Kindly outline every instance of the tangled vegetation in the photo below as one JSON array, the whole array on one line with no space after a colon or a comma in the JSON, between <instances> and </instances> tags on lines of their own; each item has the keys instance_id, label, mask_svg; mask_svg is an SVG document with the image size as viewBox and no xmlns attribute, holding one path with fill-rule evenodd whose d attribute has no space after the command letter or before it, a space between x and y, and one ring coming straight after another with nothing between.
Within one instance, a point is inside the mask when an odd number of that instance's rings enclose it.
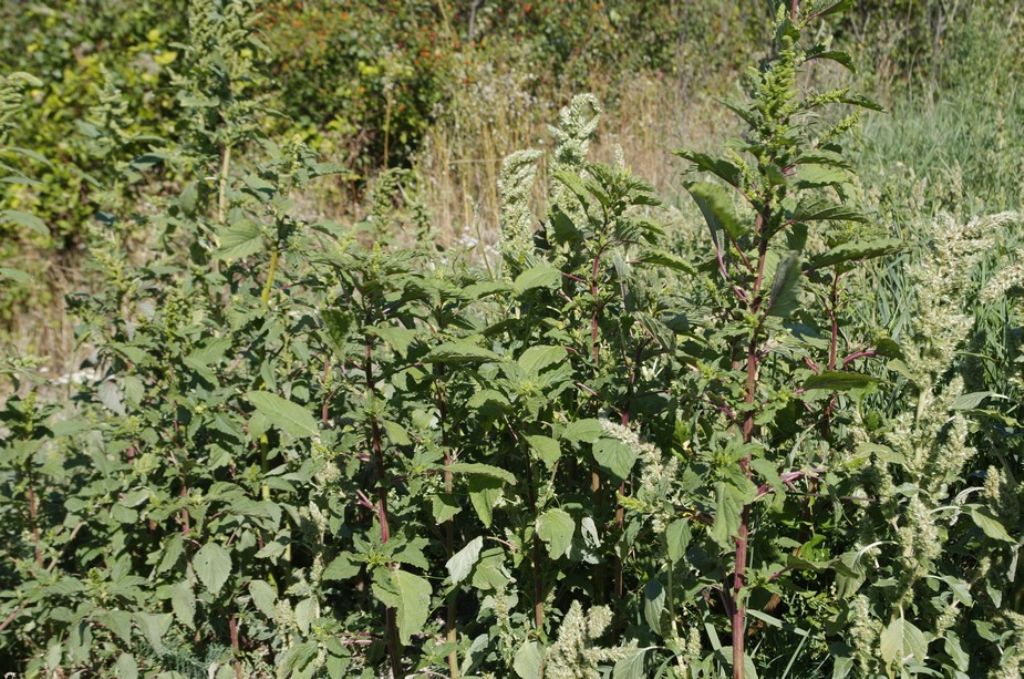
<instances>
[{"instance_id":1,"label":"tangled vegetation","mask_svg":"<svg viewBox=\"0 0 1024 679\"><path fill-rule=\"evenodd\" d=\"M573 96L551 118L549 132L500 160L495 237L440 238L419 161L430 149L445 90L472 58L523 49L531 64L557 62L545 75L579 84L588 68L675 69L674 42L698 49L676 3L610 2L590 14L567 3L354 3L350 13L322 3L191 0L177 16L141 2L102 38L134 57L114 65L95 58L91 95L77 99L74 79L21 64L0 81L0 142L6 183L2 214L13 252L59 236L84 248L84 285L65 302L84 361L56 379L44 357L14 350L0 362L5 389L0 414L0 667L32 677L518 677L526 679L677 677L1019 677L1024 660L1022 358L1024 185L1018 180L1024 101L1006 80L1004 123L977 118L1001 152L919 182L910 155L928 129L878 128L884 113L852 72L857 58L885 61L914 78L930 70L947 101L958 101L956 70L907 62L925 38L910 30L886 53L850 55L845 44L889 15L836 0L780 3L772 13L742 15L736 32L765 45L725 106L735 115L734 136L678 151L677 193L666 195L630 166L621 146L596 159L605 107L630 110L624 88ZM1016 9L997 3L960 19L961 34L992 50L989 31L1021 29ZM366 210L329 219L307 205L311 193L365 192ZM79 14L33 9L54 35L100 30ZM31 285L32 273L4 263L0 285ZM719 54L715 69L728 72L750 48ZM69 122L25 130L51 111ZM27 54L70 49L58 39ZM723 17L709 9L693 14L707 25ZM121 2L81 4L114 13ZM591 39L601 21L616 29Z\"/></svg>"}]
</instances>

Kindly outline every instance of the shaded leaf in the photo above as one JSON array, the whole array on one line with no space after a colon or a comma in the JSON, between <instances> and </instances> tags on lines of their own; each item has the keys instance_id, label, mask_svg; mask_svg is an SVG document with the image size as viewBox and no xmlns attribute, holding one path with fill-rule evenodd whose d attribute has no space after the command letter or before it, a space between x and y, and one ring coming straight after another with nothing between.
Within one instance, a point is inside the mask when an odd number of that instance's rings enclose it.
<instances>
[{"instance_id":1,"label":"shaded leaf","mask_svg":"<svg viewBox=\"0 0 1024 679\"><path fill-rule=\"evenodd\" d=\"M315 418L303 407L269 392L261 391L251 391L246 394L246 399L270 422L285 432L297 438L304 438L313 436L318 433L318 428Z\"/></svg>"},{"instance_id":2,"label":"shaded leaf","mask_svg":"<svg viewBox=\"0 0 1024 679\"><path fill-rule=\"evenodd\" d=\"M396 610L399 635L402 644L408 645L413 635L422 631L428 618L432 591L430 584L426 579L403 570L397 569L381 568L376 572L372 588L375 595L383 604ZM382 577L376 576L382 573Z\"/></svg>"}]
</instances>

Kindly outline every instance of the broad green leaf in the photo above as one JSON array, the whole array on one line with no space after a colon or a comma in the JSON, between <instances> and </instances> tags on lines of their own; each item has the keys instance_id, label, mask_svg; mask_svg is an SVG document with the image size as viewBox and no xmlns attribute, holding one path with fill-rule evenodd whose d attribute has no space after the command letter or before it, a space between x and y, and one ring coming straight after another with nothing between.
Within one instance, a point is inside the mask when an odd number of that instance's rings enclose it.
<instances>
[{"instance_id":1,"label":"broad green leaf","mask_svg":"<svg viewBox=\"0 0 1024 679\"><path fill-rule=\"evenodd\" d=\"M689 523L686 519L677 519L668 525L665 532L668 558L674 564L680 562L683 558L691 540L691 531Z\"/></svg>"},{"instance_id":2,"label":"broad green leaf","mask_svg":"<svg viewBox=\"0 0 1024 679\"><path fill-rule=\"evenodd\" d=\"M38 217L32 214L18 210L9 209L0 212L0 220L17 225L27 229L38 235L45 236L50 236L49 231L44 222Z\"/></svg>"},{"instance_id":3,"label":"broad green leaf","mask_svg":"<svg viewBox=\"0 0 1024 679\"><path fill-rule=\"evenodd\" d=\"M431 496L431 504L433 519L439 524L444 523L451 520L462 509L453 494L439 493Z\"/></svg>"},{"instance_id":4,"label":"broad green leaf","mask_svg":"<svg viewBox=\"0 0 1024 679\"><path fill-rule=\"evenodd\" d=\"M817 163L807 163L798 165L796 174L797 186L801 188L813 188L843 184L849 181L849 173L838 167Z\"/></svg>"},{"instance_id":5,"label":"broad green leaf","mask_svg":"<svg viewBox=\"0 0 1024 679\"><path fill-rule=\"evenodd\" d=\"M991 511L987 508L976 505L971 505L969 509L969 514L976 525L989 537L993 539L1011 543L1017 543L998 519L992 515Z\"/></svg>"},{"instance_id":6,"label":"broad green leaf","mask_svg":"<svg viewBox=\"0 0 1024 679\"><path fill-rule=\"evenodd\" d=\"M162 640L169 629L173 621L173 616L169 613L154 614L148 613L136 613L136 620L139 626L147 640L157 654L163 654L165 650Z\"/></svg>"},{"instance_id":7,"label":"broad green leaf","mask_svg":"<svg viewBox=\"0 0 1024 679\"><path fill-rule=\"evenodd\" d=\"M193 557L192 564L197 576L208 591L215 595L219 593L230 576L232 565L230 554L220 545L211 542L203 546Z\"/></svg>"},{"instance_id":8,"label":"broad green leaf","mask_svg":"<svg viewBox=\"0 0 1024 679\"><path fill-rule=\"evenodd\" d=\"M255 254L264 250L264 244L259 225L245 220L220 228L217 234L220 246L215 254L218 259L227 260L241 259Z\"/></svg>"},{"instance_id":9,"label":"broad green leaf","mask_svg":"<svg viewBox=\"0 0 1024 679\"><path fill-rule=\"evenodd\" d=\"M798 307L798 289L801 278L799 263L799 255L794 253L789 256L778 265L770 292L768 314L774 316L784 318L792 314Z\"/></svg>"},{"instance_id":10,"label":"broad green leaf","mask_svg":"<svg viewBox=\"0 0 1024 679\"><path fill-rule=\"evenodd\" d=\"M493 510L503 494L503 482L495 477L481 475L470 475L468 486L470 502L485 527L491 527L493 520Z\"/></svg>"},{"instance_id":11,"label":"broad green leaf","mask_svg":"<svg viewBox=\"0 0 1024 679\"><path fill-rule=\"evenodd\" d=\"M880 638L880 656L887 664L902 667L910 661L915 660L922 662L926 659L928 642L921 630L903 618L895 618L882 632Z\"/></svg>"},{"instance_id":12,"label":"broad green leaf","mask_svg":"<svg viewBox=\"0 0 1024 679\"><path fill-rule=\"evenodd\" d=\"M171 603L174 614L182 624L189 628L194 628L194 617L196 609L196 601L194 593L190 584L186 581L182 581L172 586L171 591Z\"/></svg>"},{"instance_id":13,"label":"broad green leaf","mask_svg":"<svg viewBox=\"0 0 1024 679\"><path fill-rule=\"evenodd\" d=\"M446 568L452 583L458 584L467 578L478 560L483 544L483 537L479 536L471 541L464 547L451 557L446 563Z\"/></svg>"},{"instance_id":14,"label":"broad green leaf","mask_svg":"<svg viewBox=\"0 0 1024 679\"><path fill-rule=\"evenodd\" d=\"M979 392L975 392L959 395L953 402L950 407L953 410L970 410L978 408L985 399L997 395L993 392L989 391L983 391Z\"/></svg>"},{"instance_id":15,"label":"broad green leaf","mask_svg":"<svg viewBox=\"0 0 1024 679\"><path fill-rule=\"evenodd\" d=\"M736 187L740 186L743 174L739 168L731 162L702 153L683 150L674 152L675 154L694 163L699 171L708 172L717 176L727 183Z\"/></svg>"},{"instance_id":16,"label":"broad green leaf","mask_svg":"<svg viewBox=\"0 0 1024 679\"><path fill-rule=\"evenodd\" d=\"M842 391L866 387L879 380L871 376L861 373L849 371L823 371L822 373L806 378L803 384L803 388L808 391L813 390Z\"/></svg>"},{"instance_id":17,"label":"broad green leaf","mask_svg":"<svg viewBox=\"0 0 1024 679\"><path fill-rule=\"evenodd\" d=\"M250 580L248 588L254 606L265 616L270 620L274 620L275 614L275 605L277 597L276 591L270 584L263 580Z\"/></svg>"},{"instance_id":18,"label":"broad green leaf","mask_svg":"<svg viewBox=\"0 0 1024 679\"><path fill-rule=\"evenodd\" d=\"M404 358L407 354L409 347L415 339L417 334L416 330L395 326L375 326L367 329L367 333L378 337L386 343L397 353Z\"/></svg>"},{"instance_id":19,"label":"broad green leaf","mask_svg":"<svg viewBox=\"0 0 1024 679\"><path fill-rule=\"evenodd\" d=\"M599 420L595 419L583 419L570 422L561 433L561 438L565 439L571 442L577 442L592 443L598 440L603 432L603 428Z\"/></svg>"},{"instance_id":20,"label":"broad green leaf","mask_svg":"<svg viewBox=\"0 0 1024 679\"><path fill-rule=\"evenodd\" d=\"M292 436L298 438L304 438L314 436L318 433L317 423L313 416L303 407L269 392L261 391L251 391L246 394L246 399L272 424Z\"/></svg>"},{"instance_id":21,"label":"broad green leaf","mask_svg":"<svg viewBox=\"0 0 1024 679\"><path fill-rule=\"evenodd\" d=\"M116 675L118 679L137 679L138 675L138 665L134 656L127 653L122 653L118 658L115 664Z\"/></svg>"},{"instance_id":22,"label":"broad green leaf","mask_svg":"<svg viewBox=\"0 0 1024 679\"><path fill-rule=\"evenodd\" d=\"M571 516L563 510L558 508L554 508L544 512L536 518L535 526L538 536L547 546L549 556L553 559L557 559L568 553L575 530L575 524Z\"/></svg>"},{"instance_id":23,"label":"broad green leaf","mask_svg":"<svg viewBox=\"0 0 1024 679\"><path fill-rule=\"evenodd\" d=\"M813 258L807 265L809 269L819 269L848 262L864 260L892 254L899 251L903 245L901 241L894 239L876 239L869 241L848 242L840 245L823 254Z\"/></svg>"},{"instance_id":24,"label":"broad green leaf","mask_svg":"<svg viewBox=\"0 0 1024 679\"><path fill-rule=\"evenodd\" d=\"M844 221L867 222L867 216L857 209L844 205L827 202L819 199L802 202L794 211L790 219L794 222L806 222L828 220Z\"/></svg>"},{"instance_id":25,"label":"broad green leaf","mask_svg":"<svg viewBox=\"0 0 1024 679\"><path fill-rule=\"evenodd\" d=\"M595 460L601 468L610 472L622 481L627 478L637 458L637 451L617 439L605 438L599 438L593 445L593 453Z\"/></svg>"},{"instance_id":26,"label":"broad green leaf","mask_svg":"<svg viewBox=\"0 0 1024 679\"><path fill-rule=\"evenodd\" d=\"M322 573L321 579L325 581L343 581L354 577L358 574L360 569L358 565L353 563L348 554L342 554L332 560Z\"/></svg>"},{"instance_id":27,"label":"broad green leaf","mask_svg":"<svg viewBox=\"0 0 1024 679\"><path fill-rule=\"evenodd\" d=\"M96 616L98 621L117 636L122 641L126 644L130 644L132 635L132 615L126 611L117 609L102 612Z\"/></svg>"},{"instance_id":28,"label":"broad green leaf","mask_svg":"<svg viewBox=\"0 0 1024 679\"><path fill-rule=\"evenodd\" d=\"M383 568L377 572L385 571L381 577L375 577L372 589L377 598L385 605L396 610L399 635L402 644L408 645L413 635L422 632L430 611L431 585L426 579L403 570Z\"/></svg>"},{"instance_id":29,"label":"broad green leaf","mask_svg":"<svg viewBox=\"0 0 1024 679\"><path fill-rule=\"evenodd\" d=\"M808 54L808 60L815 59L826 59L838 63L852 72L856 71L854 63L850 55L846 52L835 50L810 51Z\"/></svg>"},{"instance_id":30,"label":"broad green leaf","mask_svg":"<svg viewBox=\"0 0 1024 679\"><path fill-rule=\"evenodd\" d=\"M738 241L746 231L740 219L736 214L729 194L726 189L719 185L706 182L698 182L689 186L688 189L703 214L708 225L713 231L725 230L734 241Z\"/></svg>"},{"instance_id":31,"label":"broad green leaf","mask_svg":"<svg viewBox=\"0 0 1024 679\"><path fill-rule=\"evenodd\" d=\"M543 654L543 650L538 641L528 641L521 646L517 651L513 660L513 668L517 676L521 679L542 679Z\"/></svg>"},{"instance_id":32,"label":"broad green leaf","mask_svg":"<svg viewBox=\"0 0 1024 679\"><path fill-rule=\"evenodd\" d=\"M471 583L473 587L479 590L501 590L509 581L505 567L505 554L502 548L492 548L483 551L472 575Z\"/></svg>"},{"instance_id":33,"label":"broad green leaf","mask_svg":"<svg viewBox=\"0 0 1024 679\"><path fill-rule=\"evenodd\" d=\"M308 634L311 624L319 618L320 611L318 602L316 598L311 596L304 599L296 605L294 611L296 624L302 634L304 635Z\"/></svg>"},{"instance_id":34,"label":"broad green leaf","mask_svg":"<svg viewBox=\"0 0 1024 679\"><path fill-rule=\"evenodd\" d=\"M527 349L523 352L517 360L518 365L526 372L532 374L538 374L551 365L562 362L566 359L568 354L564 348L559 346L535 346Z\"/></svg>"},{"instance_id":35,"label":"broad green leaf","mask_svg":"<svg viewBox=\"0 0 1024 679\"><path fill-rule=\"evenodd\" d=\"M548 264L544 264L530 268L518 275L513 283L513 288L517 294L521 294L529 290L537 288L555 288L559 286L561 281L561 272L557 269Z\"/></svg>"},{"instance_id":36,"label":"broad green leaf","mask_svg":"<svg viewBox=\"0 0 1024 679\"><path fill-rule=\"evenodd\" d=\"M644 617L649 626L652 631L659 635L663 634L661 624L661 619L665 609L666 593L663 585L657 578L653 578L648 581L643 590L643 607Z\"/></svg>"},{"instance_id":37,"label":"broad green leaf","mask_svg":"<svg viewBox=\"0 0 1024 679\"><path fill-rule=\"evenodd\" d=\"M388 438L393 444L400 446L411 446L413 442L405 428L398 423L390 420L384 420L383 425Z\"/></svg>"},{"instance_id":38,"label":"broad green leaf","mask_svg":"<svg viewBox=\"0 0 1024 679\"><path fill-rule=\"evenodd\" d=\"M547 436L539 435L530 435L526 437L531 449L543 462L549 469L557 463L561 455L561 451L558 441Z\"/></svg>"},{"instance_id":39,"label":"broad green leaf","mask_svg":"<svg viewBox=\"0 0 1024 679\"><path fill-rule=\"evenodd\" d=\"M456 462L442 468L456 475L463 474L477 476L485 476L500 480L514 486L517 482L515 475L508 471L491 465L476 463L468 463Z\"/></svg>"},{"instance_id":40,"label":"broad green leaf","mask_svg":"<svg viewBox=\"0 0 1024 679\"><path fill-rule=\"evenodd\" d=\"M719 481L715 486L715 511L714 522L710 531L710 536L721 548L730 549L734 547L733 539L738 533L744 506L747 499L743 491L729 483Z\"/></svg>"},{"instance_id":41,"label":"broad green leaf","mask_svg":"<svg viewBox=\"0 0 1024 679\"><path fill-rule=\"evenodd\" d=\"M644 671L646 653L657 647L645 647L641 648L633 649L615 663L612 675L612 679L645 679L649 675Z\"/></svg>"}]
</instances>

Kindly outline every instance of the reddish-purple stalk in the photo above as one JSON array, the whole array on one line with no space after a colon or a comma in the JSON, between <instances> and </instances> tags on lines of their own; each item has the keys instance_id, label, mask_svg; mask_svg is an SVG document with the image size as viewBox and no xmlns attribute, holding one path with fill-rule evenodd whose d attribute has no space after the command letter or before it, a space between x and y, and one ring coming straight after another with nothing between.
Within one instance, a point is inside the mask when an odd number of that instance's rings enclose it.
<instances>
[{"instance_id":1,"label":"reddish-purple stalk","mask_svg":"<svg viewBox=\"0 0 1024 679\"><path fill-rule=\"evenodd\" d=\"M243 679L243 674L241 662L239 657L240 653L239 634L238 621L236 616L232 615L229 620L229 629L230 641L234 657L234 671L236 679Z\"/></svg>"},{"instance_id":2,"label":"reddish-purple stalk","mask_svg":"<svg viewBox=\"0 0 1024 679\"><path fill-rule=\"evenodd\" d=\"M386 544L390 538L387 507L387 485L386 470L382 442L382 433L376 418L371 418L371 450L376 469L378 502L377 509L382 543ZM397 677L401 676L401 652L394 612L391 607L385 606L385 624L387 645L393 676ZM367 339L364 346L364 371L368 393L372 399L376 396L376 381L373 373L372 352L372 343Z\"/></svg>"},{"instance_id":3,"label":"reddish-purple stalk","mask_svg":"<svg viewBox=\"0 0 1024 679\"><path fill-rule=\"evenodd\" d=\"M746 610L742 602L748 546L749 528L749 507L745 505L742 510L740 523L735 541L734 570L730 612L732 630L733 672L734 679L744 679ZM750 443L755 432L755 403L758 381L758 370L760 361L759 340L761 325L760 320L752 333L747 349L745 399L748 409L742 425L743 443ZM755 223L755 234L758 240L758 258L756 274L749 298L749 310L755 314L759 314L763 298L762 292L768 248L768 236L764 233L765 225L771 223L771 215L758 211ZM748 454L740 462L740 468L748 478L752 477L750 466L751 459Z\"/></svg>"}]
</instances>

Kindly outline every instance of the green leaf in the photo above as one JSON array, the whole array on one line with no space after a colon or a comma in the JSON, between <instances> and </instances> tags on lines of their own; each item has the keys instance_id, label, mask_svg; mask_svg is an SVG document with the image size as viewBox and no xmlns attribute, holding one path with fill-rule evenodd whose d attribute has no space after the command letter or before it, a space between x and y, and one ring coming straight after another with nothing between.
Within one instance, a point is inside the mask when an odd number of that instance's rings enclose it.
<instances>
[{"instance_id":1,"label":"green leaf","mask_svg":"<svg viewBox=\"0 0 1024 679\"><path fill-rule=\"evenodd\" d=\"M501 357L491 351L476 345L468 341L462 341L444 343L431 350L423 360L428 363L435 363L454 364L491 362L500 361Z\"/></svg>"},{"instance_id":2,"label":"green leaf","mask_svg":"<svg viewBox=\"0 0 1024 679\"><path fill-rule=\"evenodd\" d=\"M6 222L12 223L25 228L39 235L46 237L50 235L48 229L43 221L38 217L32 214L18 210L9 209L0 212L0 219Z\"/></svg>"},{"instance_id":3,"label":"green leaf","mask_svg":"<svg viewBox=\"0 0 1024 679\"><path fill-rule=\"evenodd\" d=\"M318 432L318 428L315 418L303 407L269 392L261 391L251 391L246 394L246 399L269 421L283 431L296 438L304 438L315 436Z\"/></svg>"},{"instance_id":4,"label":"green leaf","mask_svg":"<svg viewBox=\"0 0 1024 679\"><path fill-rule=\"evenodd\" d=\"M220 545L211 542L203 546L193 557L192 564L197 576L208 591L215 595L219 593L228 579L231 572L232 564L230 554Z\"/></svg>"},{"instance_id":5,"label":"green leaf","mask_svg":"<svg viewBox=\"0 0 1024 679\"><path fill-rule=\"evenodd\" d=\"M422 631L429 615L432 588L426 579L400 569L381 568L375 573L386 572L382 577L375 577L372 589L377 598L385 605L396 610L399 635L402 645L408 645L413 635Z\"/></svg>"},{"instance_id":6,"label":"green leaf","mask_svg":"<svg viewBox=\"0 0 1024 679\"><path fill-rule=\"evenodd\" d=\"M815 199L800 204L790 217L791 221L798 222L823 221L828 220L866 222L868 217L858 210L845 205L829 203L819 199Z\"/></svg>"},{"instance_id":7,"label":"green leaf","mask_svg":"<svg viewBox=\"0 0 1024 679\"><path fill-rule=\"evenodd\" d=\"M819 256L813 258L807 265L807 269L819 269L848 262L864 260L889 255L899 251L902 246L902 242L895 239L875 239L867 241L848 242L840 245Z\"/></svg>"},{"instance_id":8,"label":"green leaf","mask_svg":"<svg viewBox=\"0 0 1024 679\"><path fill-rule=\"evenodd\" d=\"M388 438L393 444L400 446L411 446L413 442L409 436L408 432L399 423L388 420L383 420L383 425Z\"/></svg>"},{"instance_id":9,"label":"green leaf","mask_svg":"<svg viewBox=\"0 0 1024 679\"><path fill-rule=\"evenodd\" d=\"M880 655L887 664L902 667L912 659L922 662L927 658L927 640L922 631L908 621L902 618L896 618L881 632L880 643Z\"/></svg>"},{"instance_id":10,"label":"green leaf","mask_svg":"<svg viewBox=\"0 0 1024 679\"><path fill-rule=\"evenodd\" d=\"M670 252L663 250L653 250L643 254L638 260L638 264L659 266L692 275L696 275L696 268L683 258Z\"/></svg>"},{"instance_id":11,"label":"green leaf","mask_svg":"<svg viewBox=\"0 0 1024 679\"><path fill-rule=\"evenodd\" d=\"M643 607L644 617L651 630L657 634L662 635L661 617L665 609L666 594L665 589L661 582L657 578L653 578L648 581L643 590Z\"/></svg>"},{"instance_id":12,"label":"green leaf","mask_svg":"<svg viewBox=\"0 0 1024 679\"><path fill-rule=\"evenodd\" d=\"M980 529L989 537L993 539L1016 544L1017 542L1007 531L1001 522L994 516L988 508L975 505L971 505L969 509L969 514L976 525Z\"/></svg>"},{"instance_id":13,"label":"green leaf","mask_svg":"<svg viewBox=\"0 0 1024 679\"><path fill-rule=\"evenodd\" d=\"M834 50L826 51L809 51L807 57L808 60L817 59L825 59L833 61L840 64L851 72L855 72L856 70L854 63L850 55L846 52Z\"/></svg>"},{"instance_id":14,"label":"green leaf","mask_svg":"<svg viewBox=\"0 0 1024 679\"><path fill-rule=\"evenodd\" d=\"M637 453L634 449L617 439L601 438L593 443L593 452L595 460L600 467L610 472L621 480L626 480L637 458Z\"/></svg>"},{"instance_id":15,"label":"green leaf","mask_svg":"<svg viewBox=\"0 0 1024 679\"><path fill-rule=\"evenodd\" d=\"M527 269L517 276L513 283L513 287L516 294L522 294L529 290L537 288L556 288L560 285L561 279L561 272L557 269L548 264L544 264Z\"/></svg>"},{"instance_id":16,"label":"green leaf","mask_svg":"<svg viewBox=\"0 0 1024 679\"><path fill-rule=\"evenodd\" d=\"M123 610L116 609L114 610L109 610L97 615L97 620L104 626L116 635L120 640L126 644L130 644L132 635L132 618L131 614Z\"/></svg>"},{"instance_id":17,"label":"green leaf","mask_svg":"<svg viewBox=\"0 0 1024 679\"><path fill-rule=\"evenodd\" d=\"M526 437L531 449L543 462L549 469L557 463L561 455L561 451L558 441L552 438L541 435L530 435Z\"/></svg>"},{"instance_id":18,"label":"green leaf","mask_svg":"<svg viewBox=\"0 0 1024 679\"><path fill-rule=\"evenodd\" d=\"M742 513L747 497L740 489L726 482L717 482L715 486L715 511L714 522L710 530L710 536L721 548L730 549L734 547L733 538L737 535L741 522Z\"/></svg>"},{"instance_id":19,"label":"green leaf","mask_svg":"<svg viewBox=\"0 0 1024 679\"><path fill-rule=\"evenodd\" d=\"M353 563L348 554L342 554L331 561L329 565L324 570L320 578L325 581L343 581L356 576L359 572L359 566Z\"/></svg>"},{"instance_id":20,"label":"green leaf","mask_svg":"<svg viewBox=\"0 0 1024 679\"><path fill-rule=\"evenodd\" d=\"M294 609L296 626L303 635L308 634L311 624L319 618L319 604L317 598L312 596L304 599L297 604Z\"/></svg>"},{"instance_id":21,"label":"green leaf","mask_svg":"<svg viewBox=\"0 0 1024 679\"><path fill-rule=\"evenodd\" d=\"M433 519L439 524L452 520L451 519L462 510L453 494L439 493L431 496L431 504Z\"/></svg>"},{"instance_id":22,"label":"green leaf","mask_svg":"<svg viewBox=\"0 0 1024 679\"><path fill-rule=\"evenodd\" d=\"M813 188L840 185L849 181L849 174L841 168L817 163L798 164L796 175L797 184L798 188Z\"/></svg>"},{"instance_id":23,"label":"green leaf","mask_svg":"<svg viewBox=\"0 0 1024 679\"><path fill-rule=\"evenodd\" d=\"M454 474L463 474L477 476L485 476L500 480L511 485L516 485L517 481L515 475L508 471L491 465L476 463L467 463L456 462L442 468Z\"/></svg>"},{"instance_id":24,"label":"green leaf","mask_svg":"<svg viewBox=\"0 0 1024 679\"><path fill-rule=\"evenodd\" d=\"M975 392L959 395L953 402L950 407L953 410L969 410L976 409L985 399L996 395L995 392L987 391Z\"/></svg>"},{"instance_id":25,"label":"green leaf","mask_svg":"<svg viewBox=\"0 0 1024 679\"><path fill-rule=\"evenodd\" d=\"M182 624L191 629L194 628L194 617L196 609L196 601L194 593L188 582L182 581L172 586L171 591L171 599L172 609L175 615Z\"/></svg>"},{"instance_id":26,"label":"green leaf","mask_svg":"<svg viewBox=\"0 0 1024 679\"><path fill-rule=\"evenodd\" d=\"M542 345L528 348L521 354L517 360L517 364L526 372L532 374L538 374L550 366L564 361L567 357L567 352L563 347L557 346L548 346Z\"/></svg>"},{"instance_id":27,"label":"green leaf","mask_svg":"<svg viewBox=\"0 0 1024 679\"><path fill-rule=\"evenodd\" d=\"M169 629L173 621L173 616L169 613L153 614L140 612L136 614L136 620L139 626L147 640L157 654L163 654L165 650L162 640Z\"/></svg>"},{"instance_id":28,"label":"green leaf","mask_svg":"<svg viewBox=\"0 0 1024 679\"><path fill-rule=\"evenodd\" d=\"M723 159L715 158L706 154L683 150L675 152L675 154L694 163L699 171L708 172L717 176L732 186L739 187L742 180L742 173L738 167L732 163Z\"/></svg>"},{"instance_id":29,"label":"green leaf","mask_svg":"<svg viewBox=\"0 0 1024 679\"><path fill-rule=\"evenodd\" d=\"M521 679L542 679L543 650L539 642L535 641L528 641L521 646L517 651L513 660L513 668L517 676Z\"/></svg>"},{"instance_id":30,"label":"green leaf","mask_svg":"<svg viewBox=\"0 0 1024 679\"><path fill-rule=\"evenodd\" d=\"M576 443L582 442L587 443L592 443L598 440L601 436L603 432L603 428L599 420L595 419L584 419L571 422L565 428L561 434L561 438Z\"/></svg>"},{"instance_id":31,"label":"green leaf","mask_svg":"<svg viewBox=\"0 0 1024 679\"><path fill-rule=\"evenodd\" d=\"M274 620L275 614L275 606L277 595L276 591L270 584L263 580L251 580L248 585L248 589L254 605L260 612L270 620Z\"/></svg>"},{"instance_id":32,"label":"green leaf","mask_svg":"<svg viewBox=\"0 0 1024 679\"><path fill-rule=\"evenodd\" d=\"M470 574L473 567L479 559L480 552L483 545L483 537L478 536L455 554L447 561L445 565L452 583L458 584L467 578Z\"/></svg>"},{"instance_id":33,"label":"green leaf","mask_svg":"<svg viewBox=\"0 0 1024 679\"><path fill-rule=\"evenodd\" d=\"M808 377L803 384L803 388L808 391L813 390L842 391L866 387L879 380L869 375L850 371L823 371L822 373Z\"/></svg>"},{"instance_id":34,"label":"green leaf","mask_svg":"<svg viewBox=\"0 0 1024 679\"><path fill-rule=\"evenodd\" d=\"M801 276L798 254L791 254L777 267L772 285L769 299L770 303L768 314L774 316L784 318L793 313L798 307L798 297L797 293Z\"/></svg>"},{"instance_id":35,"label":"green leaf","mask_svg":"<svg viewBox=\"0 0 1024 679\"><path fill-rule=\"evenodd\" d=\"M374 326L367 329L367 333L378 337L388 344L394 351L404 358L407 354L409 347L416 338L417 331L403 327L391 326Z\"/></svg>"},{"instance_id":36,"label":"green leaf","mask_svg":"<svg viewBox=\"0 0 1024 679\"><path fill-rule=\"evenodd\" d=\"M257 224L247 221L241 221L221 228L217 234L220 245L214 255L219 259L228 261L236 259L241 259L255 254L264 250L264 244L260 228Z\"/></svg>"},{"instance_id":37,"label":"green leaf","mask_svg":"<svg viewBox=\"0 0 1024 679\"><path fill-rule=\"evenodd\" d=\"M552 508L537 517L535 524L538 537L547 545L549 555L553 560L567 554L572 542L572 537L575 531L575 524L571 516L563 510L558 508Z\"/></svg>"},{"instance_id":38,"label":"green leaf","mask_svg":"<svg viewBox=\"0 0 1024 679\"><path fill-rule=\"evenodd\" d=\"M488 476L478 475L471 475L468 484L470 502L485 527L490 527L493 520L493 510L503 494L502 480Z\"/></svg>"},{"instance_id":39,"label":"green leaf","mask_svg":"<svg viewBox=\"0 0 1024 679\"><path fill-rule=\"evenodd\" d=\"M816 11L814 15L817 18L821 18L836 13L848 11L853 5L853 0L839 0L832 4Z\"/></svg>"},{"instance_id":40,"label":"green leaf","mask_svg":"<svg viewBox=\"0 0 1024 679\"><path fill-rule=\"evenodd\" d=\"M644 679L649 675L644 671L645 661L645 657L648 652L656 647L647 647L634 649L628 654L621 658L615 663L612 675L612 679Z\"/></svg>"},{"instance_id":41,"label":"green leaf","mask_svg":"<svg viewBox=\"0 0 1024 679\"><path fill-rule=\"evenodd\" d=\"M678 519L667 525L665 533L668 558L673 564L678 563L682 560L689 545L691 538L691 531L689 523L686 519Z\"/></svg>"},{"instance_id":42,"label":"green leaf","mask_svg":"<svg viewBox=\"0 0 1024 679\"><path fill-rule=\"evenodd\" d=\"M703 214L708 225L713 231L725 230L734 241L738 241L746 231L740 219L735 213L730 196L724 188L719 185L706 182L698 182L689 186L688 189Z\"/></svg>"},{"instance_id":43,"label":"green leaf","mask_svg":"<svg viewBox=\"0 0 1024 679\"><path fill-rule=\"evenodd\" d=\"M138 675L138 665L133 655L126 653L122 653L118 658L115 664L116 675L118 679L137 679Z\"/></svg>"}]
</instances>

